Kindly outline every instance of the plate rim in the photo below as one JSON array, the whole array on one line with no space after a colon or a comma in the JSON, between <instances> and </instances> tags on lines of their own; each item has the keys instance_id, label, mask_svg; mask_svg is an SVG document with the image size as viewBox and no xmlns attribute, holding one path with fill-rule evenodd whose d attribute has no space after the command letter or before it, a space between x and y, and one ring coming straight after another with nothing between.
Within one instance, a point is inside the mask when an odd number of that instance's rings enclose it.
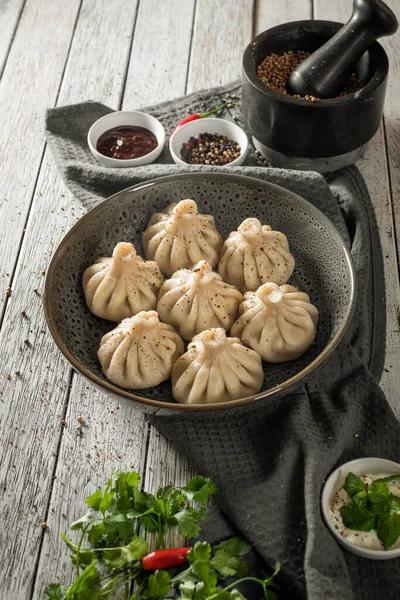
<instances>
[{"instance_id":1,"label":"plate rim","mask_svg":"<svg viewBox=\"0 0 400 600\"><path fill-rule=\"evenodd\" d=\"M109 197L87 211L69 230L60 241L52 256L46 272L43 301L46 323L55 343L61 352L75 370L101 389L123 397L147 407L181 413L212 411L230 409L245 406L276 395L286 390L293 389L324 363L338 345L350 325L354 313L357 295L356 276L354 265L350 251L336 226L322 211L300 195L282 186L247 175L206 171L182 173L153 178L123 189ZM254 185L259 184L271 189L277 193L293 196L319 217L340 241L348 264L350 275L350 299L345 316L344 323L324 350L307 366L291 378L264 391L244 398L212 404L185 404L165 402L143 397L99 377L79 362L64 344L58 333L50 306L51 289L51 282L55 267L57 255L76 231L92 213L97 211L107 203L111 203L122 194L133 192L162 183L181 179L204 178L231 179L241 183Z\"/></svg>"}]
</instances>

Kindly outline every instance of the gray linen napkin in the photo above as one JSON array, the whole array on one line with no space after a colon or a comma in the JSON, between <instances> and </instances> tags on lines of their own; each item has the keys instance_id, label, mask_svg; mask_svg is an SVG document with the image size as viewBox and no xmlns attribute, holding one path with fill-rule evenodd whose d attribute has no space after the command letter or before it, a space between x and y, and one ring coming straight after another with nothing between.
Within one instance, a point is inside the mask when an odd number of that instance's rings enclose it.
<instances>
[{"instance_id":1,"label":"gray linen napkin","mask_svg":"<svg viewBox=\"0 0 400 600\"><path fill-rule=\"evenodd\" d=\"M340 548L322 523L319 501L323 481L336 464L361 456L377 456L399 460L400 427L377 383L383 370L385 341L385 302L382 255L373 208L362 177L355 167L329 175L326 179L315 173L290 171L257 166L258 159L252 147L246 161L248 166L221 168L270 181L298 193L318 207L335 223L351 250L359 284L355 317L343 341L325 365L302 387L270 402L218 414L213 418L196 415L190 418L150 416L151 421L188 458L198 472L213 477L220 489L219 508L212 516L205 532L209 540L228 535L232 528L246 536L265 563L271 568L277 559L282 563L281 581L284 587L280 597L346 600L356 599L395 598L400 586L400 560L380 562L362 559ZM167 146L155 164L133 169L107 169L95 161L86 144L87 131L95 120L112 110L102 104L89 102L48 110L46 124L46 137L67 186L87 209L121 189L157 177L202 168L172 166ZM243 127L239 106L240 85L236 82L231 85L204 91L145 109L162 121L168 135L187 112L201 112L231 96L235 106L222 116L234 119ZM218 171L220 166L206 169Z\"/></svg>"}]
</instances>

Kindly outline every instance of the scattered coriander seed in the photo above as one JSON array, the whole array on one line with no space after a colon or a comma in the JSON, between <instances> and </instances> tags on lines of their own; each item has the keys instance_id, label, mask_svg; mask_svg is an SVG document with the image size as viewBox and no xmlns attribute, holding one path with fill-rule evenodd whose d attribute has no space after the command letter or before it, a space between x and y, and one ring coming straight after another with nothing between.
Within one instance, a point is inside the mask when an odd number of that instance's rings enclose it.
<instances>
[{"instance_id":1,"label":"scattered coriander seed","mask_svg":"<svg viewBox=\"0 0 400 600\"><path fill-rule=\"evenodd\" d=\"M44 276L46 275L46 270L43 270L41 274Z\"/></svg>"},{"instance_id":2,"label":"scattered coriander seed","mask_svg":"<svg viewBox=\"0 0 400 600\"><path fill-rule=\"evenodd\" d=\"M10 288L9 286L6 290L6 296L9 297L11 296L12 292L11 286Z\"/></svg>"},{"instance_id":3,"label":"scattered coriander seed","mask_svg":"<svg viewBox=\"0 0 400 600\"><path fill-rule=\"evenodd\" d=\"M8 379L6 380L11 380L11 375L9 372L6 377Z\"/></svg>"},{"instance_id":4,"label":"scattered coriander seed","mask_svg":"<svg viewBox=\"0 0 400 600\"><path fill-rule=\"evenodd\" d=\"M78 423L82 424L83 422L84 421L82 416L78 416L77 421Z\"/></svg>"},{"instance_id":5,"label":"scattered coriander seed","mask_svg":"<svg viewBox=\"0 0 400 600\"><path fill-rule=\"evenodd\" d=\"M36 288L33 290L35 294L39 295L38 289Z\"/></svg>"},{"instance_id":6,"label":"scattered coriander seed","mask_svg":"<svg viewBox=\"0 0 400 600\"><path fill-rule=\"evenodd\" d=\"M20 313L23 318L27 318L27 315L25 311L21 311L21 313Z\"/></svg>"},{"instance_id":7,"label":"scattered coriander seed","mask_svg":"<svg viewBox=\"0 0 400 600\"><path fill-rule=\"evenodd\" d=\"M295 51L291 50L280 55L273 53L265 57L265 58L257 68L257 73L261 81L269 88L277 92L289 96L286 86L289 77L293 70L311 54L303 50ZM344 88L338 95L339 97L354 93L362 88L363 85L354 72L349 78ZM317 97L308 95L303 97L294 94L293 98L304 99L313 102L319 101Z\"/></svg>"},{"instance_id":8,"label":"scattered coriander seed","mask_svg":"<svg viewBox=\"0 0 400 600\"><path fill-rule=\"evenodd\" d=\"M30 346L31 346L31 344L29 340L30 339L25 339L24 342L25 345Z\"/></svg>"},{"instance_id":9,"label":"scattered coriander seed","mask_svg":"<svg viewBox=\"0 0 400 600\"><path fill-rule=\"evenodd\" d=\"M61 419L61 423L64 427L66 424L66 420L65 419Z\"/></svg>"},{"instance_id":10,"label":"scattered coriander seed","mask_svg":"<svg viewBox=\"0 0 400 600\"><path fill-rule=\"evenodd\" d=\"M197 138L191 137L186 143L182 144L181 151L181 157L187 164L225 165L240 157L241 146L235 141L230 139L226 136L219 134L201 133Z\"/></svg>"},{"instance_id":11,"label":"scattered coriander seed","mask_svg":"<svg viewBox=\"0 0 400 600\"><path fill-rule=\"evenodd\" d=\"M47 521L46 523L45 521L41 523L41 527L44 529L48 528Z\"/></svg>"}]
</instances>

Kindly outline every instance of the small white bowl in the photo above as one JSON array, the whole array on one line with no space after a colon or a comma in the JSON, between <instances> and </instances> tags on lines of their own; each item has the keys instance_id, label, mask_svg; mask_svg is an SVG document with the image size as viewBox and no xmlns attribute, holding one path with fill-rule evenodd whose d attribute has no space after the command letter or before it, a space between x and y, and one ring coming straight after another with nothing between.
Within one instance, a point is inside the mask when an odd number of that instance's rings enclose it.
<instances>
[{"instance_id":1,"label":"small white bowl","mask_svg":"<svg viewBox=\"0 0 400 600\"><path fill-rule=\"evenodd\" d=\"M246 134L239 126L234 123L224 119L211 118L203 118L192 121L178 128L173 134L170 139L169 148L173 159L176 164L181 165L188 166L188 163L181 159L181 148L184 143L187 143L190 137L197 137L201 134L207 133L214 134L218 133L227 137L232 140L236 141L240 145L241 149L240 156L231 162L222 166L238 166L244 163L248 149L248 139ZM203 166L215 166L213 165L200 165Z\"/></svg>"},{"instance_id":2,"label":"small white bowl","mask_svg":"<svg viewBox=\"0 0 400 600\"><path fill-rule=\"evenodd\" d=\"M163 149L165 141L165 132L163 127L159 121L151 115L137 111L118 111L107 114L96 121L91 127L88 133L87 139L90 150L93 156L106 167L121 168L140 166L152 163L158 158ZM96 148L99 137L104 133L113 128L123 126L137 126L146 128L152 132L156 137L159 145L151 152L141 157L130 159L119 159L108 157L98 152Z\"/></svg>"},{"instance_id":3,"label":"small white bowl","mask_svg":"<svg viewBox=\"0 0 400 600\"><path fill-rule=\"evenodd\" d=\"M326 524L332 534L340 544L350 551L362 557L377 560L385 560L400 557L400 548L389 550L371 550L357 546L346 540L334 527L330 518L330 509L335 493L344 485L347 475L351 472L358 476L365 475L378 475L382 477L400 473L400 464L389 460L371 457L367 457L353 460L342 465L334 471L328 478L323 488L321 499L321 507L323 516Z\"/></svg>"}]
</instances>

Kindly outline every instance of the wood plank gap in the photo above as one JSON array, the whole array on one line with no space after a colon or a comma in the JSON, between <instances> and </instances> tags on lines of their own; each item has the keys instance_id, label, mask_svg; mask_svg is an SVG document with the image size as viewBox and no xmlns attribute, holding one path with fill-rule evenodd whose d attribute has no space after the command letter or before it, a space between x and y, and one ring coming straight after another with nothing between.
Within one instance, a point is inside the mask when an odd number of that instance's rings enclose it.
<instances>
[{"instance_id":1,"label":"wood plank gap","mask_svg":"<svg viewBox=\"0 0 400 600\"><path fill-rule=\"evenodd\" d=\"M10 41L4 60L3 64L0 69L0 81L1 79L6 66L12 45L20 22L23 11L25 7L26 3L27 0L24 0L18 15L12 35Z\"/></svg>"},{"instance_id":2,"label":"wood plank gap","mask_svg":"<svg viewBox=\"0 0 400 600\"><path fill-rule=\"evenodd\" d=\"M311 18L313 21L315 18L315 12L314 1L316 0L310 0L310 4Z\"/></svg>"},{"instance_id":3,"label":"wood plank gap","mask_svg":"<svg viewBox=\"0 0 400 600\"><path fill-rule=\"evenodd\" d=\"M253 0L252 9L252 40L256 35L257 22L258 6L258 2L261 0Z\"/></svg>"},{"instance_id":4,"label":"wood plank gap","mask_svg":"<svg viewBox=\"0 0 400 600\"><path fill-rule=\"evenodd\" d=\"M56 473L61 446L64 433L64 427L62 427L56 449L55 459L53 465L50 490L49 491L48 499L46 504L45 517L45 522L47 522L50 510L51 503ZM44 528L41 535L38 550L33 569L31 588L29 596L29 600L32 600L34 594L43 544L46 533L46 528ZM74 373L72 368L68 371L67 386L63 409L63 419L65 420L68 408L69 400L71 392L73 377Z\"/></svg>"},{"instance_id":5,"label":"wood plank gap","mask_svg":"<svg viewBox=\"0 0 400 600\"><path fill-rule=\"evenodd\" d=\"M138 18L139 8L140 4L140 0L138 0L136 7L136 12L135 14L131 37L128 54L128 58L125 69L119 101L118 106L118 110L122 110L123 103L124 103L126 84L128 76L133 44L135 31Z\"/></svg>"},{"instance_id":6,"label":"wood plank gap","mask_svg":"<svg viewBox=\"0 0 400 600\"><path fill-rule=\"evenodd\" d=\"M145 479L147 466L149 454L149 450L151 434L151 428L150 424L146 418L145 420L145 427L147 428L146 435L145 450L143 454L143 464L140 466L141 488L143 492L145 484Z\"/></svg>"},{"instance_id":7,"label":"wood plank gap","mask_svg":"<svg viewBox=\"0 0 400 600\"><path fill-rule=\"evenodd\" d=\"M385 115L382 120L383 132L384 135L385 147L386 167L389 186L389 191L391 203L393 218L393 227L394 233L396 260L397 258L397 264L398 270L400 267L400 251L399 246L395 241L400 239L400 231L397 231L397 222L395 216L394 185L393 187L389 151L389 144L387 132L386 122ZM400 313L398 313L399 325L400 328Z\"/></svg>"},{"instance_id":8,"label":"wood plank gap","mask_svg":"<svg viewBox=\"0 0 400 600\"><path fill-rule=\"evenodd\" d=\"M61 75L59 87L57 92L54 106L58 106L58 101L62 87L66 70L68 63L71 50L76 30L83 3L83 0L81 0L77 11L75 20L69 45L63 70ZM39 171L40 173L41 166L40 164ZM45 151L47 144L45 144Z\"/></svg>"},{"instance_id":9,"label":"wood plank gap","mask_svg":"<svg viewBox=\"0 0 400 600\"><path fill-rule=\"evenodd\" d=\"M189 78L189 71L191 62L192 50L193 42L194 30L197 13L197 8L198 4L197 0L195 0L193 15L191 26L190 44L189 49L187 65L185 80L185 89L184 94L186 95L187 94L187 90Z\"/></svg>"},{"instance_id":10,"label":"wood plank gap","mask_svg":"<svg viewBox=\"0 0 400 600\"><path fill-rule=\"evenodd\" d=\"M31 210L36 191L39 178L46 150L47 146L45 142L42 152L29 203L22 232L19 243L15 260L11 272L9 282L9 286L12 290L15 274L18 266L21 249L25 238L25 233L29 222ZM74 24L68 49L65 62L56 96L55 107L57 104L65 73L78 21L82 6L83 0L80 0L79 8L78 8ZM3 324L9 297L7 297L0 312L0 333ZM19 18L21 19L22 9Z\"/></svg>"}]
</instances>

